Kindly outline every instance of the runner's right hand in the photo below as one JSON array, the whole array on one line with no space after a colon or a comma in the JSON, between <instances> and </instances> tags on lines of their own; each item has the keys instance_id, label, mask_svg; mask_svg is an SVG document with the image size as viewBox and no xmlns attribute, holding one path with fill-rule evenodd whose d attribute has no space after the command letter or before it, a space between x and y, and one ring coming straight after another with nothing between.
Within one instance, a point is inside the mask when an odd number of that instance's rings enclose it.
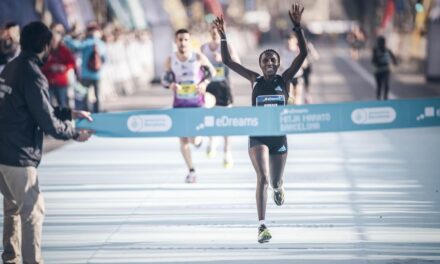
<instances>
[{"instance_id":1,"label":"runner's right hand","mask_svg":"<svg viewBox=\"0 0 440 264\"><path fill-rule=\"evenodd\" d=\"M213 24L217 30L221 37L222 38L224 38L226 36L224 26L224 20L222 15L221 17L217 17L213 22Z\"/></svg>"}]
</instances>

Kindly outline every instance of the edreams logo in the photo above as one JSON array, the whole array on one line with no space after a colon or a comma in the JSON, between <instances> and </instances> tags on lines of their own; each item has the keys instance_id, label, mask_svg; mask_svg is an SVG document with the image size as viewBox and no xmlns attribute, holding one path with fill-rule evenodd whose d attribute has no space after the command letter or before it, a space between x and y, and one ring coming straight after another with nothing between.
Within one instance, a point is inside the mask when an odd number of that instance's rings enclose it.
<instances>
[{"instance_id":1,"label":"edreams logo","mask_svg":"<svg viewBox=\"0 0 440 264\"><path fill-rule=\"evenodd\" d=\"M421 121L425 119L428 119L436 117L440 117L440 108L436 110L435 107L431 106L428 106L424 108L424 112L416 117L417 122L418 121Z\"/></svg>"},{"instance_id":2,"label":"edreams logo","mask_svg":"<svg viewBox=\"0 0 440 264\"><path fill-rule=\"evenodd\" d=\"M356 124L361 125L382 124L391 123L395 121L397 115L395 109L391 107L377 107L373 108L366 108L356 109L352 112L351 117L352 121Z\"/></svg>"},{"instance_id":3,"label":"edreams logo","mask_svg":"<svg viewBox=\"0 0 440 264\"><path fill-rule=\"evenodd\" d=\"M205 116L204 118L204 122L200 124L196 127L196 130L199 130L210 127L257 127L259 122L258 123L258 118L254 117L250 118L246 117L242 118L223 116L216 118L213 116Z\"/></svg>"},{"instance_id":4,"label":"edreams logo","mask_svg":"<svg viewBox=\"0 0 440 264\"><path fill-rule=\"evenodd\" d=\"M127 128L132 132L138 133L141 132L164 132L170 130L172 126L172 122L171 118L167 115L133 115L128 118L127 123Z\"/></svg>"}]
</instances>

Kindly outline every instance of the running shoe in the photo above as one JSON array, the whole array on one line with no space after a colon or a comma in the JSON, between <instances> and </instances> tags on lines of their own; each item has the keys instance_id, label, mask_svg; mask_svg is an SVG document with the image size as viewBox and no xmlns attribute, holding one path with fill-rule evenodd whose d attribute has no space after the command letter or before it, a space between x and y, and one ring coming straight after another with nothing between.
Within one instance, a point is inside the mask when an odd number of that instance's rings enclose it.
<instances>
[{"instance_id":1,"label":"running shoe","mask_svg":"<svg viewBox=\"0 0 440 264\"><path fill-rule=\"evenodd\" d=\"M285 192L283 187L281 187L281 188L273 190L273 197L275 204L279 206L283 205L285 196Z\"/></svg>"},{"instance_id":2,"label":"running shoe","mask_svg":"<svg viewBox=\"0 0 440 264\"><path fill-rule=\"evenodd\" d=\"M231 152L227 151L229 152L225 152L224 157L224 168L227 168L228 169L233 167L234 165L234 164Z\"/></svg>"},{"instance_id":3,"label":"running shoe","mask_svg":"<svg viewBox=\"0 0 440 264\"><path fill-rule=\"evenodd\" d=\"M201 147L203 142L203 138L200 136L196 137L194 139L194 145L196 148L200 148Z\"/></svg>"},{"instance_id":4,"label":"running shoe","mask_svg":"<svg viewBox=\"0 0 440 264\"><path fill-rule=\"evenodd\" d=\"M217 152L216 147L215 147L211 145L209 145L207 149L206 155L207 153L208 158L215 158L217 156Z\"/></svg>"},{"instance_id":5,"label":"running shoe","mask_svg":"<svg viewBox=\"0 0 440 264\"><path fill-rule=\"evenodd\" d=\"M186 177L185 179L185 183L196 183L197 178L195 172L190 172Z\"/></svg>"},{"instance_id":6,"label":"running shoe","mask_svg":"<svg viewBox=\"0 0 440 264\"><path fill-rule=\"evenodd\" d=\"M259 226L258 231L258 242L261 243L265 243L269 242L269 241L272 237L268 228L263 224Z\"/></svg>"}]
</instances>

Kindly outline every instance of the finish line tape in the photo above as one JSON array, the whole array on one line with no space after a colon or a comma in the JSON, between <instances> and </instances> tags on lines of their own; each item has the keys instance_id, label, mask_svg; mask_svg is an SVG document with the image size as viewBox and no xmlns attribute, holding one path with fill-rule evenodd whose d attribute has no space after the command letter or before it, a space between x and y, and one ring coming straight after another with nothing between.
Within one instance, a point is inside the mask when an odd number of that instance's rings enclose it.
<instances>
[{"instance_id":1,"label":"finish line tape","mask_svg":"<svg viewBox=\"0 0 440 264\"><path fill-rule=\"evenodd\" d=\"M78 121L75 127L94 130L97 136L108 137L180 137L203 136L245 135L256 136L271 136L288 134L355 131L440 126L440 98L431 98L429 99L419 99L344 103L275 107L240 107L224 108L219 107L209 109L203 108L187 108L156 110L146 110L125 112L92 114L94 121L90 123L84 120Z\"/></svg>"}]
</instances>

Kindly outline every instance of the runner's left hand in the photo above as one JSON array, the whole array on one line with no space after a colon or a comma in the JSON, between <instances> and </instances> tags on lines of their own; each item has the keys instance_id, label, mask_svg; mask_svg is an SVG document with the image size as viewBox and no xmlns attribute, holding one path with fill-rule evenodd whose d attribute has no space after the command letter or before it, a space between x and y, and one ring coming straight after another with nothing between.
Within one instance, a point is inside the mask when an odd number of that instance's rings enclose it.
<instances>
[{"instance_id":1,"label":"runner's left hand","mask_svg":"<svg viewBox=\"0 0 440 264\"><path fill-rule=\"evenodd\" d=\"M224 19L222 15L221 17L217 17L213 22L213 24L222 38L224 38L226 34L225 35L224 23Z\"/></svg>"}]
</instances>

